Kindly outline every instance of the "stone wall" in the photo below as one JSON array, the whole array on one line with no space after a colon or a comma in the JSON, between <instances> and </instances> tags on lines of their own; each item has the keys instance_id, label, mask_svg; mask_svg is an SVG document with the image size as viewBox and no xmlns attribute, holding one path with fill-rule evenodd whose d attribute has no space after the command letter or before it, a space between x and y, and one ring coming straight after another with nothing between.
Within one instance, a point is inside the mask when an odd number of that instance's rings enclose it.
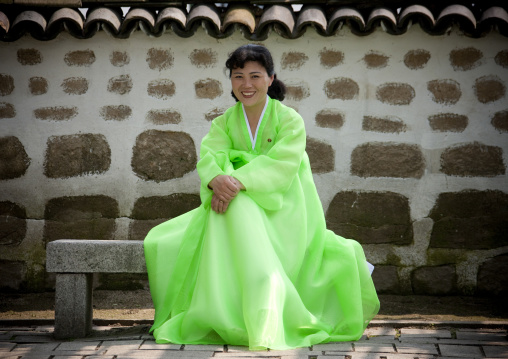
<instances>
[{"instance_id":1,"label":"stone wall","mask_svg":"<svg viewBox=\"0 0 508 359\"><path fill-rule=\"evenodd\" d=\"M285 104L295 108L305 119L308 138L307 147L329 228L341 235L359 240L364 246L368 259L377 266L373 277L380 293L452 294L503 294L508 290L508 184L506 172L508 145L508 49L506 38L494 32L481 39L468 38L453 28L444 36L430 36L415 25L402 35L393 37L380 29L365 37L354 36L346 26L333 37L324 37L309 29L304 36L290 41L272 33L264 43L273 53L279 78L285 81L289 90ZM239 30L226 39L212 39L202 29L188 39L169 32L160 37L149 37L139 31L122 41L100 31L92 39L78 40L63 32L55 40L41 42L26 36L12 43L0 43L0 288L12 290L41 290L53 287L53 279L44 270L46 242L61 238L143 239L149 228L198 206L199 179L195 169L201 138L208 132L210 121L234 103L224 65L228 53L246 41ZM96 278L100 288L145 287L147 277L110 275Z\"/></svg>"}]
</instances>

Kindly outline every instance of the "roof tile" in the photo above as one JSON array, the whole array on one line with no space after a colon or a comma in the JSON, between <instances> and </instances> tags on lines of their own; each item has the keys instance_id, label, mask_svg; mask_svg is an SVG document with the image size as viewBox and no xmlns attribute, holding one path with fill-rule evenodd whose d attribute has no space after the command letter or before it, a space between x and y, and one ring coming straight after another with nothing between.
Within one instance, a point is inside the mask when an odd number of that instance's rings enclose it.
<instances>
[{"instance_id":1,"label":"roof tile","mask_svg":"<svg viewBox=\"0 0 508 359\"><path fill-rule=\"evenodd\" d=\"M256 20L252 12L246 7L232 7L230 10L229 8L224 18L223 29L225 30L231 25L235 24L239 24L243 25L248 28L250 34L254 33L256 25Z\"/></svg>"},{"instance_id":2,"label":"roof tile","mask_svg":"<svg viewBox=\"0 0 508 359\"><path fill-rule=\"evenodd\" d=\"M318 32L322 34L326 34L327 24L326 17L321 7L317 6L304 6L300 12L297 21L297 30L300 34L304 29L308 25L315 27Z\"/></svg>"},{"instance_id":3,"label":"roof tile","mask_svg":"<svg viewBox=\"0 0 508 359\"><path fill-rule=\"evenodd\" d=\"M305 5L296 14L289 5L268 5L262 8L242 3L231 2L227 7L217 7L211 3L198 3L187 13L184 7L170 6L159 9L152 7L133 8L123 17L118 7L99 7L89 11L84 17L77 9L63 8L46 8L42 11L25 6L25 10L19 13L15 9L6 4L0 13L0 41L14 41L27 32L37 39L48 40L55 38L61 31L66 31L77 38L90 38L98 31L103 30L118 38L126 38L139 29L152 36L160 36L169 29L181 37L191 37L199 27L203 27L211 37L224 38L239 30L251 41L265 40L272 30L286 38L293 39L302 36L310 25L322 36L331 36L346 24L354 34L363 36L368 35L380 27L392 35L405 33L412 23L419 23L424 32L434 35L444 34L451 26L457 25L462 32L469 36L479 37L496 30L504 36L508 36L508 12L502 7L494 6L478 12L478 21L470 8L464 5L455 4L445 7L436 18L430 8L422 5L412 5L401 9L399 16L389 7L376 7L366 15L367 10L360 11L354 6L346 7L335 4ZM56 2L75 2L80 0L49 0ZM40 2L41 0L18 0Z\"/></svg>"}]
</instances>

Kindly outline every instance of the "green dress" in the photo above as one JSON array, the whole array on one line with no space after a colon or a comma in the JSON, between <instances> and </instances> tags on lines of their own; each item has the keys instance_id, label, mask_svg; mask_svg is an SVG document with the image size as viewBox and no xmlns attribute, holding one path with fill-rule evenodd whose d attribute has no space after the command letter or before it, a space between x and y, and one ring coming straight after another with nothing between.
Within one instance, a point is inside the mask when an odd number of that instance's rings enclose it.
<instances>
[{"instance_id":1,"label":"green dress","mask_svg":"<svg viewBox=\"0 0 508 359\"><path fill-rule=\"evenodd\" d=\"M209 133L203 138L197 168L201 181L200 193L202 204L198 208L152 228L144 242L144 247L151 293L155 309L155 318L152 330L157 343L198 344L223 344L248 346L251 350L296 348L334 341L349 341L359 339L370 320L378 313L379 303L362 248L356 241L340 237L326 228L322 206L315 187L305 146L306 137L303 119L294 110L273 99L268 99L265 112L259 125L254 146L246 123L242 106L239 102L213 121ZM216 214L210 207L213 192L206 185L219 174L232 175L246 187L231 202L225 214Z\"/></svg>"}]
</instances>

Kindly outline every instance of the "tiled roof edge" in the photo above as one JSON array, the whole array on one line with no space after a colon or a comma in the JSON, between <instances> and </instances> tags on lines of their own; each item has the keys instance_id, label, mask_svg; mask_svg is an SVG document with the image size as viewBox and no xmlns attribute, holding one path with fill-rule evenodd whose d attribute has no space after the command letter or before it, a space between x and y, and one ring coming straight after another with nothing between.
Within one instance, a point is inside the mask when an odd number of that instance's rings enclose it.
<instances>
[{"instance_id":1,"label":"tiled roof edge","mask_svg":"<svg viewBox=\"0 0 508 359\"><path fill-rule=\"evenodd\" d=\"M508 36L508 13L503 7L493 6L483 11L480 18L476 18L472 11L464 5L449 5L436 16L424 5L412 5L402 9L397 14L388 8L381 7L372 9L368 14L362 13L357 9L349 7L340 7L333 9L318 5L305 5L296 13L290 6L280 5L267 6L261 12L248 5L231 5L226 9L221 9L209 4L198 4L188 13L182 7L166 7L156 11L151 8L131 8L124 17L118 7L100 7L90 10L85 17L79 10L69 8L49 9L27 9L13 15L7 10L0 8L0 41L15 41L27 33L38 40L52 40L61 32L67 32L76 38L83 39L93 37L96 32L103 30L117 38L128 38L132 32L140 30L151 36L160 36L167 31L172 31L181 37L191 37L199 27L203 27L212 38L226 38L236 31L240 31L249 40L257 41L266 39L273 30L286 39L295 39L301 37L309 27L313 27L321 36L332 36L345 25L356 35L365 36L380 28L392 35L404 34L412 24L418 23L425 32L432 35L443 35L454 25L467 36L481 37L493 31L497 31L504 36Z\"/></svg>"}]
</instances>

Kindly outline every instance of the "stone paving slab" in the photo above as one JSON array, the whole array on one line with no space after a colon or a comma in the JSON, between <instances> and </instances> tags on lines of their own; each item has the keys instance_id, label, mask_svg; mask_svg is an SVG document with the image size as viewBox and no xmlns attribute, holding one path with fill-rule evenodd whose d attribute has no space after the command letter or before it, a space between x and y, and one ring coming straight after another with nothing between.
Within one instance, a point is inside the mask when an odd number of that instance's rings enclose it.
<instances>
[{"instance_id":1,"label":"stone paving slab","mask_svg":"<svg viewBox=\"0 0 508 359\"><path fill-rule=\"evenodd\" d=\"M409 354L418 354L435 355L439 355L436 345L432 344L416 344L412 345L404 344L399 344L401 345L396 345L396 348L398 353Z\"/></svg>"},{"instance_id":2,"label":"stone paving slab","mask_svg":"<svg viewBox=\"0 0 508 359\"><path fill-rule=\"evenodd\" d=\"M224 346L222 345L184 345L182 350L189 351L207 351L220 352L224 352L225 350Z\"/></svg>"},{"instance_id":3,"label":"stone paving slab","mask_svg":"<svg viewBox=\"0 0 508 359\"><path fill-rule=\"evenodd\" d=\"M484 358L482 351L480 347L467 345L439 345L439 349L441 353L441 355L446 356L452 357L469 358Z\"/></svg>"},{"instance_id":4,"label":"stone paving slab","mask_svg":"<svg viewBox=\"0 0 508 359\"><path fill-rule=\"evenodd\" d=\"M508 346L484 346L482 347L484 352L487 357L496 358L508 358Z\"/></svg>"},{"instance_id":5,"label":"stone paving slab","mask_svg":"<svg viewBox=\"0 0 508 359\"><path fill-rule=\"evenodd\" d=\"M462 331L456 331L456 339L462 340L483 341L495 341L493 342L502 341L506 341L508 342L506 333L484 333L476 331L475 332L467 331L468 332Z\"/></svg>"},{"instance_id":6,"label":"stone paving slab","mask_svg":"<svg viewBox=\"0 0 508 359\"><path fill-rule=\"evenodd\" d=\"M508 358L508 342L506 330L460 329L431 329L379 327L369 328L361 339L355 342L340 342L314 345L314 347L282 350L249 351L247 347L241 346L156 344L152 336L143 329L130 328L108 327L102 332L96 331L89 337L72 341L57 341L52 338L53 328L47 325L34 328L8 328L0 330L0 335L9 336L9 341L0 341L0 359L61 359L65 358L76 359L137 359L141 358L198 359L218 358L225 359L267 358L282 359L432 359Z\"/></svg>"},{"instance_id":7,"label":"stone paving slab","mask_svg":"<svg viewBox=\"0 0 508 359\"><path fill-rule=\"evenodd\" d=\"M402 328L400 331L400 338L410 337L413 338L419 337L430 338L451 338L451 334L450 330L446 330L440 329L441 330L425 329L420 329Z\"/></svg>"},{"instance_id":8,"label":"stone paving slab","mask_svg":"<svg viewBox=\"0 0 508 359\"><path fill-rule=\"evenodd\" d=\"M312 351L317 352L322 351L333 352L337 351L342 352L346 352L353 351L352 343L348 342L336 342L338 343L333 343L321 344L313 345L312 350Z\"/></svg>"}]
</instances>

